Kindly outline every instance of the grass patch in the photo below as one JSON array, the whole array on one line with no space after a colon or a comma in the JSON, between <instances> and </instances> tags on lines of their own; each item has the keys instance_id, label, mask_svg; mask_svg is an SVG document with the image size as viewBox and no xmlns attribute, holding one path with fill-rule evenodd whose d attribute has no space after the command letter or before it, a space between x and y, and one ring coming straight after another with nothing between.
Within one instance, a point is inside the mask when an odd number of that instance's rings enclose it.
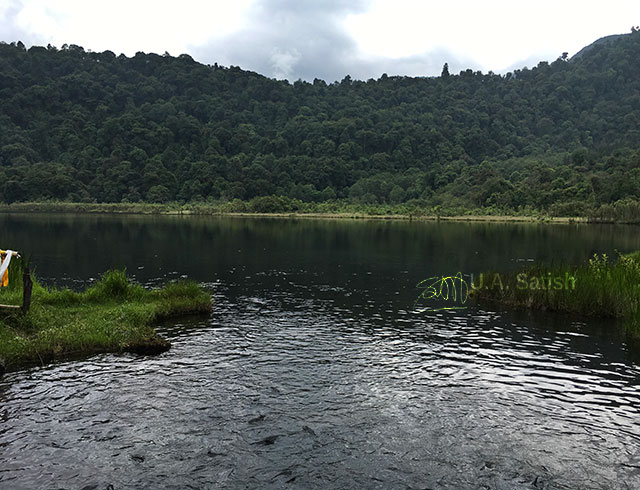
<instances>
[{"instance_id":1,"label":"grass patch","mask_svg":"<svg viewBox=\"0 0 640 490\"><path fill-rule=\"evenodd\" d=\"M485 300L517 307L568 312L586 315L624 319L627 333L634 342L640 340L640 251L631 254L621 255L615 260L611 260L606 254L595 254L587 263L580 266L553 266L537 265L518 271L506 274L492 273L484 274L484 280L472 291L472 295L480 301Z\"/></svg>"},{"instance_id":2,"label":"grass patch","mask_svg":"<svg viewBox=\"0 0 640 490\"><path fill-rule=\"evenodd\" d=\"M65 358L103 352L120 352L157 353L167 350L170 346L169 342L157 334L152 326L154 322L166 317L185 314L210 312L211 306L211 295L192 281L180 281L171 283L159 290L150 290L132 282L123 270L112 270L104 273L100 280L83 292L75 292L68 289L48 288L34 280L31 310L24 316L20 311L4 309L0 310L0 362L8 369L31 363L42 363ZM22 300L22 266L19 259L11 262L9 287L0 289L0 303L19 305Z\"/></svg>"},{"instance_id":3,"label":"grass patch","mask_svg":"<svg viewBox=\"0 0 640 490\"><path fill-rule=\"evenodd\" d=\"M426 220L506 221L561 222L571 222L584 221L585 217L580 218L572 215L563 218L556 209L551 217L545 212L527 207L516 211L487 207L470 208L467 204L462 203L446 206L432 205L425 201L415 199L405 203L391 204L371 204L352 202L346 199L335 199L317 202L306 202L282 196L260 196L247 201L236 199L229 201L186 202L174 202L161 204L143 203L83 203L48 201L40 202L17 202L9 204L0 204L0 212L17 213L67 213L114 214L190 215L245 216L310 217L335 218L356 218Z\"/></svg>"}]
</instances>

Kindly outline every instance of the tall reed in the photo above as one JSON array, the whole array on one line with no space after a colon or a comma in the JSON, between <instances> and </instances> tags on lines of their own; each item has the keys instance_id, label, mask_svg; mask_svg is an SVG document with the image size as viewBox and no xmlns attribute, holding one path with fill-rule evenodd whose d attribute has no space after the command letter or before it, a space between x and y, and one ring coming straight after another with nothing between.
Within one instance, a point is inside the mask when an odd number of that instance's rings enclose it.
<instances>
[{"instance_id":1,"label":"tall reed","mask_svg":"<svg viewBox=\"0 0 640 490\"><path fill-rule=\"evenodd\" d=\"M585 264L577 267L565 265L553 266L538 264L522 270L506 274L499 274L499 280L485 281L484 287L474 290L474 296L480 300L488 300L521 307L571 312L587 315L617 318L624 318L628 332L634 336L640 336L640 251L632 254L619 255L615 261L605 254L596 254Z\"/></svg>"}]
</instances>

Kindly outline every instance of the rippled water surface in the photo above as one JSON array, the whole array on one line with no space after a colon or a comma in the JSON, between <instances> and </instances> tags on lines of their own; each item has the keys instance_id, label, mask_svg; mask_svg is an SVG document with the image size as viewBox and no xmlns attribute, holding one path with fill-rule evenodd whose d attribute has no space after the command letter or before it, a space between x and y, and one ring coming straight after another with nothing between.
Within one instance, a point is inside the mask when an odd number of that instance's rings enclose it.
<instances>
[{"instance_id":1,"label":"rippled water surface","mask_svg":"<svg viewBox=\"0 0 640 490\"><path fill-rule=\"evenodd\" d=\"M387 222L116 217L5 216L0 219L8 246L30 251L44 281L80 288L109 266L125 266L143 283L153 285L184 274L208 285L216 301L212 316L165 321L158 329L173 341L173 349L157 357L102 355L8 373L0 381L0 489L237 488L579 489L640 488L640 371L637 354L629 350L615 323L567 316L504 311L471 305L459 310L421 311L414 307L419 281L433 275L512 269L530 260L581 262L596 251L640 249L640 237L635 228Z\"/></svg>"}]
</instances>

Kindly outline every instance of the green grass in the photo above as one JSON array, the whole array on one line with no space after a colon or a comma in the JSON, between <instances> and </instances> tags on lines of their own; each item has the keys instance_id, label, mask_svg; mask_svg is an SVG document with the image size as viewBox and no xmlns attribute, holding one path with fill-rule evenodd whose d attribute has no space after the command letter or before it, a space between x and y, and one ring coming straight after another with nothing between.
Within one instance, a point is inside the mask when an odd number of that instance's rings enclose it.
<instances>
[{"instance_id":1,"label":"green grass","mask_svg":"<svg viewBox=\"0 0 640 490\"><path fill-rule=\"evenodd\" d=\"M559 203L540 209L529 206L510 208L491 206L475 206L465 200L451 196L434 200L414 199L401 203L372 203L358 202L343 198L314 202L309 202L283 196L259 196L249 200L219 200L209 199L201 201L156 203L140 202L128 202L112 203L51 201L0 203L0 212L33 213L137 214L206 215L252 214L319 215L330 217L360 217L422 219L491 217L496 218L518 218L528 221L560 221L602 223L623 223L628 224L640 222L640 201L628 198L596 207L579 202Z\"/></svg>"},{"instance_id":2,"label":"green grass","mask_svg":"<svg viewBox=\"0 0 640 490\"><path fill-rule=\"evenodd\" d=\"M632 254L621 255L614 261L605 254L595 255L587 263L580 266L553 266L537 265L508 274L486 273L483 287L472 292L479 301L487 300L518 307L569 312L585 315L624 319L627 332L632 339L640 340L640 251Z\"/></svg>"},{"instance_id":3,"label":"green grass","mask_svg":"<svg viewBox=\"0 0 640 490\"><path fill-rule=\"evenodd\" d=\"M471 208L465 204L431 205L419 200L396 204L376 204L354 203L344 199L337 199L319 202L307 202L280 196L264 196L245 201L235 199L231 201L181 202L173 202L160 204L146 203L82 203L51 201L41 202L18 202L10 204L0 204L0 212L19 213L63 213L112 214L175 215L250 215L296 217L355 218L436 220L435 219L471 220L486 219L493 221L507 221L566 222L583 221L587 218L565 217L528 208L515 211L503 210L493 207L481 207Z\"/></svg>"},{"instance_id":4,"label":"green grass","mask_svg":"<svg viewBox=\"0 0 640 490\"><path fill-rule=\"evenodd\" d=\"M7 369L31 363L44 363L59 359L101 352L125 352L152 353L161 352L170 348L170 342L158 335L152 326L154 322L166 317L184 314L209 312L211 308L211 295L193 282L181 281L171 283L159 290L150 290L132 282L123 270L112 270L105 273L100 280L83 292L75 292L68 289L48 288L34 281L31 310L24 316L19 310L0 310L0 355ZM9 287L0 289L0 303L19 305L22 301L21 262L17 260L11 263Z\"/></svg>"}]
</instances>

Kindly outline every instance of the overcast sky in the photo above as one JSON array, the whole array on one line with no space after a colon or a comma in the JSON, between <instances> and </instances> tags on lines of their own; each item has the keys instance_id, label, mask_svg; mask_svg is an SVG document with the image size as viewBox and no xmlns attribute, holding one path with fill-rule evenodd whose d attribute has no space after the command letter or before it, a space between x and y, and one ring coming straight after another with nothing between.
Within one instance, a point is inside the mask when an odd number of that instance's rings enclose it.
<instances>
[{"instance_id":1,"label":"overcast sky","mask_svg":"<svg viewBox=\"0 0 640 490\"><path fill-rule=\"evenodd\" d=\"M447 61L453 74L467 68L501 73L525 66L532 67L542 60L553 61L565 51L572 55L584 46L605 35L630 32L631 25L640 25L640 0L583 1L453 0L446 1L392 0L182 0L176 3L157 0L0 0L0 40L7 42L21 40L26 46L76 44L93 51L109 50L131 56L140 51L176 55L187 53L202 63L238 66L277 78L336 81L348 74L355 79L377 78L382 74L420 76L438 75Z\"/></svg>"}]
</instances>

